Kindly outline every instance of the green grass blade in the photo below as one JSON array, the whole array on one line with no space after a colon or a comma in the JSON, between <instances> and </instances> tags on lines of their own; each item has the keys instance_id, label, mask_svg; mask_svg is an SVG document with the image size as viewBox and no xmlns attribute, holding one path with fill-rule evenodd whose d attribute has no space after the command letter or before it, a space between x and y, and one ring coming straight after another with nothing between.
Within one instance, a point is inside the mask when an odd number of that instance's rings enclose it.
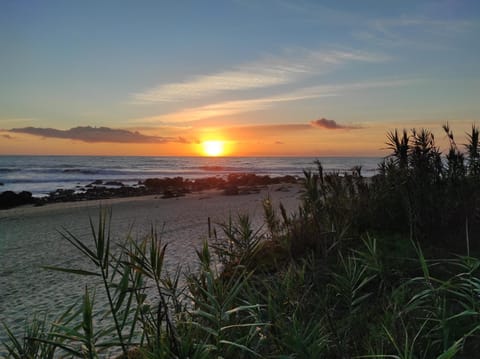
<instances>
[{"instance_id":1,"label":"green grass blade","mask_svg":"<svg viewBox=\"0 0 480 359\"><path fill-rule=\"evenodd\" d=\"M83 353L72 348L66 345L56 341L45 339L40 338L36 338L37 341L47 344L52 345L61 349L71 354L72 355L80 358L84 358L84 357Z\"/></svg>"},{"instance_id":2,"label":"green grass blade","mask_svg":"<svg viewBox=\"0 0 480 359\"><path fill-rule=\"evenodd\" d=\"M7 335L14 347L17 351L19 353L23 353L24 350L23 347L5 323L2 323L7 333ZM9 350L12 354L14 351L9 349Z\"/></svg>"},{"instance_id":3,"label":"green grass blade","mask_svg":"<svg viewBox=\"0 0 480 359\"><path fill-rule=\"evenodd\" d=\"M65 232L59 232L62 236L65 239L69 242L81 252L86 256L92 260L95 264L96 266L100 265L96 254L91 250L83 243L72 233L68 230L64 229Z\"/></svg>"}]
</instances>

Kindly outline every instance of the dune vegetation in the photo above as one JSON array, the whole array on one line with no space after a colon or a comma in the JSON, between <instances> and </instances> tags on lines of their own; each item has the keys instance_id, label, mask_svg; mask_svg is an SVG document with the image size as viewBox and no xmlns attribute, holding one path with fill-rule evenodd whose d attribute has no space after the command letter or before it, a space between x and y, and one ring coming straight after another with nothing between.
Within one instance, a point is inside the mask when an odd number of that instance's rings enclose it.
<instances>
[{"instance_id":1,"label":"dune vegetation","mask_svg":"<svg viewBox=\"0 0 480 359\"><path fill-rule=\"evenodd\" d=\"M108 214L104 210L92 224L92 240L87 244L66 230L62 235L92 263L89 268L48 268L96 278L102 285L84 289L82 302L54 320L29 319L23 336L11 335L4 345L12 358L49 358L64 356L93 358L112 355L125 358L472 358L480 351L480 165L479 130L473 126L466 145L457 145L449 125L444 125L451 146L445 154L441 153L431 132L426 129L388 133L387 144L392 153L379 166L378 174L371 178L364 178L359 167L350 174L325 173L319 161L315 171L304 173L302 200L296 213L288 214L282 206L275 208L267 197L263 202L265 223L261 229L253 228L247 215L240 215L210 230L210 237L198 251L198 269L167 274L162 263L168 249L154 229L140 242L127 235L123 244L118 245L110 238ZM104 293L108 310L97 310L95 291Z\"/></svg>"}]
</instances>

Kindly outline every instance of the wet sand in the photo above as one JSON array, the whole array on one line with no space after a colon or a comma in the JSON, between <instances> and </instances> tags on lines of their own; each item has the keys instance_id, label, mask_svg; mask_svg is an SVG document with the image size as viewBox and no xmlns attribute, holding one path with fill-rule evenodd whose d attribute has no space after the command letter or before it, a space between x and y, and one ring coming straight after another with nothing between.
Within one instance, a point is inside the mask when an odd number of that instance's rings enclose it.
<instances>
[{"instance_id":1,"label":"wet sand","mask_svg":"<svg viewBox=\"0 0 480 359\"><path fill-rule=\"evenodd\" d=\"M92 242L89 222L89 218L97 219L100 206L112 208L112 236L118 244L124 241L130 228L133 238L142 239L155 226L163 241L169 242L165 261L167 270L174 270L179 264L184 267L194 265L196 261L195 251L208 236L208 220L210 216L212 224L226 222L230 214L235 217L239 213L249 213L256 229L263 224L262 200L269 194L276 207L281 202L289 212L295 211L299 203L299 185L273 185L264 188L260 193L234 196L225 196L216 190L190 194L185 197L165 199L153 196L82 202L52 204L41 207L23 207L0 211L0 319L17 331L23 328L23 320L35 313L60 313L69 305L80 298L85 284L85 279L63 273L48 271L40 267L48 265L82 268L89 267L85 260L58 232L64 228L88 243ZM0 342L5 339L4 329L0 327Z\"/></svg>"}]
</instances>

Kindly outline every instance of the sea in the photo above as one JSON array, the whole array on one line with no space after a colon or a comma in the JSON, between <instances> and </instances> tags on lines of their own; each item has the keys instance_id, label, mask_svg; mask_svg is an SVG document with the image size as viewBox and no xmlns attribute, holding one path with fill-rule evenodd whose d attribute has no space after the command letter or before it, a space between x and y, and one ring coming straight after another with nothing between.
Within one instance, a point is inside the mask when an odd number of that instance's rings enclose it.
<instances>
[{"instance_id":1,"label":"sea","mask_svg":"<svg viewBox=\"0 0 480 359\"><path fill-rule=\"evenodd\" d=\"M376 172L381 159L377 157L227 157L141 157L101 156L0 156L0 192L7 191L29 191L36 197L43 197L58 189L79 189L95 181L120 182L126 185L135 185L148 178L181 177L190 179L219 176L224 177L231 173L252 173L274 177L287 175L302 176L304 170L312 170L316 168L315 160L319 160L326 172L348 173L353 167L360 166L364 177L373 176Z\"/></svg>"}]
</instances>

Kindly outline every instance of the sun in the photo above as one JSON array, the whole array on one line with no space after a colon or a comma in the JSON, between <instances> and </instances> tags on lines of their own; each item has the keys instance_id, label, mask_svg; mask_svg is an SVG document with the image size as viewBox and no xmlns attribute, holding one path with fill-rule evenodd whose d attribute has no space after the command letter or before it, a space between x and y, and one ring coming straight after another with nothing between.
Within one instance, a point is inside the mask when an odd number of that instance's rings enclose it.
<instances>
[{"instance_id":1,"label":"sun","mask_svg":"<svg viewBox=\"0 0 480 359\"><path fill-rule=\"evenodd\" d=\"M224 142L220 141L204 141L202 144L203 151L205 155L210 156L216 157L217 156L221 156L224 152Z\"/></svg>"}]
</instances>

